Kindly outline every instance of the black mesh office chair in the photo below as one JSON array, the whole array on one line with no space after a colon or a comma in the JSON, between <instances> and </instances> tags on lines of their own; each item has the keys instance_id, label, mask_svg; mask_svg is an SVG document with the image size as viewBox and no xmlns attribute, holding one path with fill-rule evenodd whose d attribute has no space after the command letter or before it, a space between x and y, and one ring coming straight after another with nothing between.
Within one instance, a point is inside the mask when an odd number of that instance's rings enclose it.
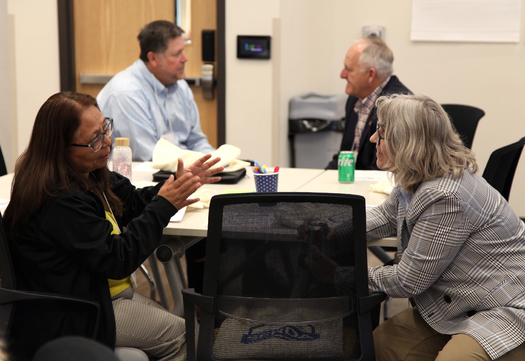
<instances>
[{"instance_id":1,"label":"black mesh office chair","mask_svg":"<svg viewBox=\"0 0 525 361\"><path fill-rule=\"evenodd\" d=\"M525 137L516 142L496 150L492 153L483 172L483 177L491 185L502 194L502 195L508 202L514 176L525 142Z\"/></svg>"},{"instance_id":2,"label":"black mesh office chair","mask_svg":"<svg viewBox=\"0 0 525 361\"><path fill-rule=\"evenodd\" d=\"M85 305L88 309L92 310L93 319L95 320L92 332L83 336L92 338L96 338L100 316L100 307L97 302L75 297L55 294L25 291L16 289L16 280L14 274L13 266L6 237L4 233L1 213L0 215L0 338L9 340L10 334L16 303L22 301L48 301L73 303ZM115 353L121 361L148 361L147 355L142 351L134 348L125 347L121 348L116 348ZM27 325L27 327L32 327L32 325ZM10 340L12 342L17 340Z\"/></svg>"},{"instance_id":3,"label":"black mesh office chair","mask_svg":"<svg viewBox=\"0 0 525 361\"><path fill-rule=\"evenodd\" d=\"M307 193L256 193L246 194L219 195L212 198L210 206L204 282L202 295L188 289L183 290L187 333L188 360L195 360L195 304L201 308L200 328L198 338L197 360L291 359L298 360L371 360L375 358L372 334L374 315L378 317L379 304L385 298L384 294L369 294L367 276L365 201L362 196L339 194ZM344 290L334 288L333 281L321 281L318 272L315 276L305 259L316 260L316 251L322 252L324 261L331 260L347 270L355 269L355 287ZM333 280L333 276L329 273L328 280Z\"/></svg>"},{"instance_id":4,"label":"black mesh office chair","mask_svg":"<svg viewBox=\"0 0 525 361\"><path fill-rule=\"evenodd\" d=\"M84 304L93 310L93 314L96 321L93 332L89 337L95 337L98 327L98 321L100 312L98 303L78 298L58 295L24 291L16 289L16 283L10 255L2 224L2 218L0 214L0 337L5 338L9 336L16 302L26 300L45 300L64 301Z\"/></svg>"},{"instance_id":5,"label":"black mesh office chair","mask_svg":"<svg viewBox=\"0 0 525 361\"><path fill-rule=\"evenodd\" d=\"M474 137L479 120L485 115L484 111L478 108L472 106L455 104L442 104L442 108L446 111L450 118L453 125L463 140L465 146L471 149Z\"/></svg>"},{"instance_id":6,"label":"black mesh office chair","mask_svg":"<svg viewBox=\"0 0 525 361\"><path fill-rule=\"evenodd\" d=\"M0 176L2 176L7 174L7 170L4 157L0 146Z\"/></svg>"}]
</instances>

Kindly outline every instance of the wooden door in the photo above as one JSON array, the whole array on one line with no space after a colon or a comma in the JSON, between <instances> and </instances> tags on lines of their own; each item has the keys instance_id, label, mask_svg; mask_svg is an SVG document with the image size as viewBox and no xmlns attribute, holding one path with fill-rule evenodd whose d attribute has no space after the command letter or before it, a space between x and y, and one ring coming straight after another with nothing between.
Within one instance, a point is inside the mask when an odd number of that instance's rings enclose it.
<instances>
[{"instance_id":1,"label":"wooden door","mask_svg":"<svg viewBox=\"0 0 525 361\"><path fill-rule=\"evenodd\" d=\"M80 74L100 74L113 75L126 68L139 58L140 48L136 37L144 25L154 20L165 20L174 21L175 0L74 0L75 66L76 91L89 94L95 97L105 84L80 84ZM205 29L216 29L216 0L191 0L191 43L186 45L185 51L189 59L186 65L186 76L190 78L200 78L202 66L201 31ZM201 126L209 141L212 146L217 146L217 106L216 93L213 100L204 99L201 88L197 86L191 86L200 114Z\"/></svg>"},{"instance_id":2,"label":"wooden door","mask_svg":"<svg viewBox=\"0 0 525 361\"><path fill-rule=\"evenodd\" d=\"M191 44L186 45L185 52L189 59L186 65L185 71L188 78L200 78L202 74L202 67L204 63L202 60L202 30L217 30L217 11L216 0L191 0ZM201 86L191 86L199 111L202 130L208 136L209 142L212 146L217 147L217 133L217 91L214 86L213 99L204 99ZM205 62L214 65L216 75L216 67L217 61L213 63Z\"/></svg>"}]
</instances>

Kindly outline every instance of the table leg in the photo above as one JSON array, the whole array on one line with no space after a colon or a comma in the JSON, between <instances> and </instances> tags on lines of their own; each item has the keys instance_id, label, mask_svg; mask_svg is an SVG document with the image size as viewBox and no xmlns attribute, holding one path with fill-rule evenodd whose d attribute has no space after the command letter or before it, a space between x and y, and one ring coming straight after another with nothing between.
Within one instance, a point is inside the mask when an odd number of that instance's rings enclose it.
<instances>
[{"instance_id":1,"label":"table leg","mask_svg":"<svg viewBox=\"0 0 525 361\"><path fill-rule=\"evenodd\" d=\"M174 303L172 313L184 318L184 307L181 289L187 288L187 284L180 259L184 254L186 248L191 246L201 240L201 237L189 237L181 236L179 237L165 237L162 245L157 248L156 255L159 260L163 263Z\"/></svg>"},{"instance_id":2,"label":"table leg","mask_svg":"<svg viewBox=\"0 0 525 361\"><path fill-rule=\"evenodd\" d=\"M156 283L156 288L158 292L160 300L160 303L164 308L169 309L169 306L167 298L159 271L158 267L157 258L154 253L150 255L148 259L149 259L150 268Z\"/></svg>"}]
</instances>

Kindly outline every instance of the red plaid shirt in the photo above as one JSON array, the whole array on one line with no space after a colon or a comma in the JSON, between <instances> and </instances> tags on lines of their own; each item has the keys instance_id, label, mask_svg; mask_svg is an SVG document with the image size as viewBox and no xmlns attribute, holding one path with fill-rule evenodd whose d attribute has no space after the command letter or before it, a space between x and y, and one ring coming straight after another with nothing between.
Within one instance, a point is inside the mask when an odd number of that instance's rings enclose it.
<instances>
[{"instance_id":1,"label":"red plaid shirt","mask_svg":"<svg viewBox=\"0 0 525 361\"><path fill-rule=\"evenodd\" d=\"M358 152L361 136L367 120L374 106L377 99L390 79L390 77L388 77L368 96L364 98L357 101L354 107L354 111L358 115L358 119L355 130L355 135L353 145L351 150L354 150L356 157Z\"/></svg>"}]
</instances>

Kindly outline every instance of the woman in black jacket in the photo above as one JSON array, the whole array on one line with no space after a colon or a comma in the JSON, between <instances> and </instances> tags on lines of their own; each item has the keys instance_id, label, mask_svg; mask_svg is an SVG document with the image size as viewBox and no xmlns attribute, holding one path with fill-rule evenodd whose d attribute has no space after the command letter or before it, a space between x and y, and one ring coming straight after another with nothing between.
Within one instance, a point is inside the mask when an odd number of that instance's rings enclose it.
<instances>
[{"instance_id":1,"label":"woman in black jacket","mask_svg":"<svg viewBox=\"0 0 525 361\"><path fill-rule=\"evenodd\" d=\"M28 148L17 160L10 203L4 214L3 224L8 238L19 289L69 295L97 301L102 307L97 339L110 347L114 347L119 325L115 320L108 279L125 280L141 265L160 243L163 229L178 210L199 200L187 198L203 184L219 181L218 177L209 177L221 171L222 167L211 168L220 160L207 155L185 168L180 158L176 182L172 177L163 184L138 190L125 178L108 170L107 164L111 150L112 119L106 118L100 113L95 99L88 95L73 93L59 93L50 97L38 111ZM52 339L66 335L87 335L94 325L94 315L84 306L51 302L28 302L17 304L13 329L12 351L18 360L30 359L39 346ZM169 350L150 355L161 360L184 359L185 342L183 320L166 311L162 321L176 323L178 343ZM118 345L148 349L136 344ZM148 304L144 312L156 308ZM149 338L156 339L158 335L150 334Z\"/></svg>"}]
</instances>

